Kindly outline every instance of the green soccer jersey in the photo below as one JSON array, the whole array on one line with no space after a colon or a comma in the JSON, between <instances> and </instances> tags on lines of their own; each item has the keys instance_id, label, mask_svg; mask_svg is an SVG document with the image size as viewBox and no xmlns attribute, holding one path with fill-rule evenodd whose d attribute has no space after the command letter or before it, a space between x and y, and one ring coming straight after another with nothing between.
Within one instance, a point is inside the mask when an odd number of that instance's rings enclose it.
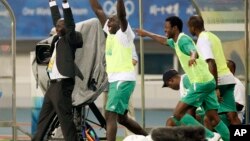
<instances>
[{"instance_id":1,"label":"green soccer jersey","mask_svg":"<svg viewBox=\"0 0 250 141\"><path fill-rule=\"evenodd\" d=\"M196 64L191 66L189 66L189 63L191 52L196 51L196 49L195 44L191 38L183 33L180 33L176 42L175 43L173 39L169 39L168 38L167 43L171 48L175 49L177 55L179 59L181 65L184 71L187 75L191 83L204 83L213 80L213 77L208 68L208 64L205 61L205 60L200 57L196 59Z\"/></svg>"}]
</instances>

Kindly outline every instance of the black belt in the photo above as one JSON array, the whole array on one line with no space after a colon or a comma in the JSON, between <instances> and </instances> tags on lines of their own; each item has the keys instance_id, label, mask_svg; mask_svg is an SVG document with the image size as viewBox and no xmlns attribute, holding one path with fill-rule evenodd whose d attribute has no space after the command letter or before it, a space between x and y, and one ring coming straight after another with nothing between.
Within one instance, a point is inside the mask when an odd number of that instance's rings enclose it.
<instances>
[{"instance_id":1,"label":"black belt","mask_svg":"<svg viewBox=\"0 0 250 141\"><path fill-rule=\"evenodd\" d=\"M60 82L64 80L73 80L73 78L60 78L56 79L50 80L51 83L55 83Z\"/></svg>"}]
</instances>

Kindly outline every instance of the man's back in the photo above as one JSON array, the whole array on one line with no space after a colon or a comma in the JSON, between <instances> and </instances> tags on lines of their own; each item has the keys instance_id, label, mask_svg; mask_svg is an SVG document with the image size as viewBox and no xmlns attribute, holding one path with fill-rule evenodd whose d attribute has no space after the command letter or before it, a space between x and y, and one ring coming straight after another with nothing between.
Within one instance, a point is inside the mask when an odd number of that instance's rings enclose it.
<instances>
[{"instance_id":1,"label":"man's back","mask_svg":"<svg viewBox=\"0 0 250 141\"><path fill-rule=\"evenodd\" d=\"M217 66L218 76L223 76L221 75L229 74L230 72L227 66L226 61L226 60L223 49L221 42L221 41L214 33L206 31L202 31L204 32L201 32L197 41L197 46L198 50L202 57L204 57L205 60L208 59L208 55L209 56L207 51L205 51L207 47L210 47L212 52L212 56L213 56Z\"/></svg>"}]
</instances>

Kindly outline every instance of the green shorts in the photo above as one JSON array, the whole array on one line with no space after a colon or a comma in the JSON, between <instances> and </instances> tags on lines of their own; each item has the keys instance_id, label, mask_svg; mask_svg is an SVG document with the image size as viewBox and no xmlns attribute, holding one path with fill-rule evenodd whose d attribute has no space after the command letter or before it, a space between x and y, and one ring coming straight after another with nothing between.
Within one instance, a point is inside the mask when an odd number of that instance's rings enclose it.
<instances>
[{"instance_id":1,"label":"green shorts","mask_svg":"<svg viewBox=\"0 0 250 141\"><path fill-rule=\"evenodd\" d=\"M220 119L222 120L224 124L227 124L225 125L229 127L230 125L230 123L228 119L226 114L219 114Z\"/></svg>"},{"instance_id":2,"label":"green shorts","mask_svg":"<svg viewBox=\"0 0 250 141\"><path fill-rule=\"evenodd\" d=\"M205 83L195 83L191 84L187 91L187 95L181 99L181 101L187 104L195 107L199 107L202 105L205 111L215 109L216 111L219 107L219 105L215 91L216 84L215 83L214 79L210 81Z\"/></svg>"},{"instance_id":3,"label":"green shorts","mask_svg":"<svg viewBox=\"0 0 250 141\"><path fill-rule=\"evenodd\" d=\"M230 84L228 85L222 85L218 87L220 91L221 96L223 99L223 101L219 103L220 105L218 112L219 113L233 112L237 112L236 107L234 95L234 88L235 84Z\"/></svg>"},{"instance_id":4,"label":"green shorts","mask_svg":"<svg viewBox=\"0 0 250 141\"><path fill-rule=\"evenodd\" d=\"M128 108L128 105L130 97L134 90L135 86L135 81L117 81L109 84L109 89L107 102L106 106L106 110L109 111L117 113L123 115Z\"/></svg>"},{"instance_id":5,"label":"green shorts","mask_svg":"<svg viewBox=\"0 0 250 141\"><path fill-rule=\"evenodd\" d=\"M202 124L204 123L205 112L203 107L201 106L202 107L198 107L196 110L196 118L198 115L199 119L198 121Z\"/></svg>"}]
</instances>

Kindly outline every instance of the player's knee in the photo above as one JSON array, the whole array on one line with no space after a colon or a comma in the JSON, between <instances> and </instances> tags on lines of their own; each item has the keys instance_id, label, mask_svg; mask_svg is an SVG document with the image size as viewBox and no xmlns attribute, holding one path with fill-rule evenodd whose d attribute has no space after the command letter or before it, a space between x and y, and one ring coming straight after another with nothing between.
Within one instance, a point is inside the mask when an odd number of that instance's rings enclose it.
<instances>
[{"instance_id":1,"label":"player's knee","mask_svg":"<svg viewBox=\"0 0 250 141\"><path fill-rule=\"evenodd\" d=\"M236 125L241 124L241 122L236 112L229 112L231 113L227 113L227 117L230 123L231 124Z\"/></svg>"},{"instance_id":2,"label":"player's knee","mask_svg":"<svg viewBox=\"0 0 250 141\"><path fill-rule=\"evenodd\" d=\"M227 116L230 121L234 121L239 119L237 113L235 112L229 112L231 113L227 113Z\"/></svg>"},{"instance_id":3,"label":"player's knee","mask_svg":"<svg viewBox=\"0 0 250 141\"><path fill-rule=\"evenodd\" d=\"M128 121L128 117L124 115L122 116L118 116L118 120L117 120L119 124L124 125L126 125Z\"/></svg>"},{"instance_id":4,"label":"player's knee","mask_svg":"<svg viewBox=\"0 0 250 141\"><path fill-rule=\"evenodd\" d=\"M116 121L118 117L117 113L109 111L106 111L105 115L106 121L112 122L110 121Z\"/></svg>"}]
</instances>

